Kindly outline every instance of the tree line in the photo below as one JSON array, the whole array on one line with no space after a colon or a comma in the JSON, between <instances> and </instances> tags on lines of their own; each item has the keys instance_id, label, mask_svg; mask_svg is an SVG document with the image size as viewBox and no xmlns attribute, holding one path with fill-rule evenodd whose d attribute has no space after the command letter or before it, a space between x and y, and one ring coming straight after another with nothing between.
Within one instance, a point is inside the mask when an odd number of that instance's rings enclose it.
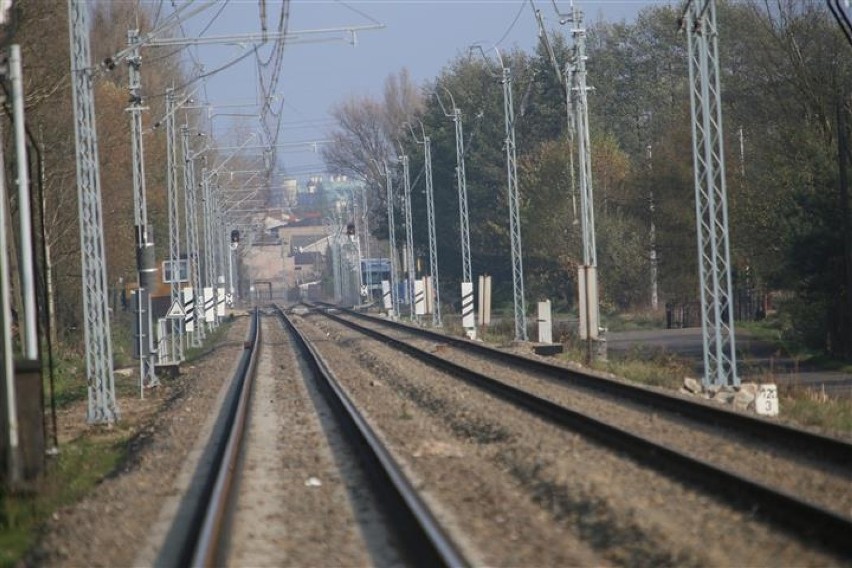
<instances>
[{"instance_id":1,"label":"tree line","mask_svg":"<svg viewBox=\"0 0 852 568\"><path fill-rule=\"evenodd\" d=\"M852 49L823 2L794 0L718 0L718 15L726 175L731 236L731 261L735 289L769 294L785 333L809 345L846 358L852 356L852 243L846 173L852 86ZM686 36L678 27L679 9L667 6L646 7L633 22L587 24L589 104L600 292L604 311L647 310L651 294L650 226L654 224L660 302L698 300L698 279L691 123ZM383 163L393 164L400 151L412 156L412 179L422 168L422 150L415 144L403 123L422 123L431 140L442 296L456 295L461 274L454 126L444 112L449 92L463 113L473 272L493 274L497 299L511 299L511 270L501 88L487 62L464 53L447 63L437 78L415 86L405 69L387 78L382 98L354 97L342 102L331 112L338 122L324 156L330 169L365 179L371 191L371 228L378 237L387 235ZM520 200L526 290L529 299L550 298L563 307L573 308L576 294L576 266L582 261L576 190L572 188L565 99L546 50L540 46L530 53L517 49L502 55L514 78ZM415 247L421 257L427 255L424 183L419 180L413 193ZM557 61L564 62L571 48L562 30L549 31Z\"/></svg>"},{"instance_id":2,"label":"tree line","mask_svg":"<svg viewBox=\"0 0 852 568\"><path fill-rule=\"evenodd\" d=\"M12 5L8 20L0 30L3 45L20 44L22 51L26 121L44 161L43 209L45 233L35 238L45 244L47 271L39 270L39 288L48 287L54 339L71 348L83 348L83 304L74 123L72 104L67 3L50 0L18 0ZM154 4L98 0L88 4L92 66L97 68L94 89L103 215L103 225L108 285L117 309L119 292L125 285L134 286L137 280L129 103L127 62L118 60L113 67L102 63L127 47L127 30L136 28L144 35L168 14ZM168 257L167 145L165 128L160 126L165 114L166 89L190 85L197 70L186 63L184 48L154 48L142 50L144 152L149 226L153 232L158 262ZM186 123L194 130L207 130L202 114L188 111L179 113L178 125ZM4 124L3 147L6 157L14 155L9 128ZM13 242L18 236L6 219L3 224ZM17 195L10 195L13 219L17 214ZM7 157L7 179L14 179L13 165ZM23 291L14 286L14 296L37 291ZM40 177L33 171L31 180Z\"/></svg>"}]
</instances>

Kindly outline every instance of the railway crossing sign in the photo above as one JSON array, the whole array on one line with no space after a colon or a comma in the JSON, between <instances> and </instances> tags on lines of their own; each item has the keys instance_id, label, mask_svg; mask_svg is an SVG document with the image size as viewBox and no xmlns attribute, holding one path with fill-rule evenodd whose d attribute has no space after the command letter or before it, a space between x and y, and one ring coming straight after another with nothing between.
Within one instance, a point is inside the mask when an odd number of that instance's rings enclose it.
<instances>
[{"instance_id":1,"label":"railway crossing sign","mask_svg":"<svg viewBox=\"0 0 852 568\"><path fill-rule=\"evenodd\" d=\"M180 319L185 317L186 313L183 307L179 301L175 300L172 304L167 313L165 317L168 318Z\"/></svg>"}]
</instances>

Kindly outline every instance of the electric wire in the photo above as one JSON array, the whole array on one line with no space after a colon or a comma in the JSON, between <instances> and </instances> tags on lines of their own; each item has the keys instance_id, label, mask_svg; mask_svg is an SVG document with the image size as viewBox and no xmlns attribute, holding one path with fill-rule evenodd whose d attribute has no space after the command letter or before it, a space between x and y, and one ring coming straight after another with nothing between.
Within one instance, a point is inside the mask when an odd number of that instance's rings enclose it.
<instances>
[{"instance_id":1,"label":"electric wire","mask_svg":"<svg viewBox=\"0 0 852 568\"><path fill-rule=\"evenodd\" d=\"M262 100L261 117L261 124L266 140L270 147L277 145L281 130L283 98L277 109L272 107L273 92L275 93L280 80L286 39L286 33L289 22L289 14L290 4L288 0L282 4L279 14L278 29L278 37L267 60L263 61L257 53L255 57ZM269 172L273 171L277 164L277 153L271 152L272 156L269 166ZM271 66L272 74L267 83L264 72Z\"/></svg>"},{"instance_id":2,"label":"electric wire","mask_svg":"<svg viewBox=\"0 0 852 568\"><path fill-rule=\"evenodd\" d=\"M216 13L200 32L199 31L198 37L203 37L213 24L221 15L223 11L227 6L231 0L224 0ZM149 65L171 57L183 51L191 46L185 45L175 49L168 53L149 60L147 62ZM160 2L160 8L162 5L162 0Z\"/></svg>"},{"instance_id":3,"label":"electric wire","mask_svg":"<svg viewBox=\"0 0 852 568\"><path fill-rule=\"evenodd\" d=\"M520 7L513 20L502 36L494 45L499 46L509 35L519 20L520 17L526 7L526 2L521 2Z\"/></svg>"},{"instance_id":4,"label":"electric wire","mask_svg":"<svg viewBox=\"0 0 852 568\"><path fill-rule=\"evenodd\" d=\"M248 51L229 62L211 71L197 75L180 85L173 88L177 91L181 90L196 83L197 81L205 79L225 70L242 61L253 54L261 45L256 45ZM161 93L149 96L148 99L152 99L164 97L167 93ZM207 98L205 95L205 101Z\"/></svg>"},{"instance_id":5,"label":"electric wire","mask_svg":"<svg viewBox=\"0 0 852 568\"><path fill-rule=\"evenodd\" d=\"M157 8L154 17L152 25L152 28L156 28L158 24L161 13L161 12L163 5L163 0L159 0Z\"/></svg>"},{"instance_id":6,"label":"electric wire","mask_svg":"<svg viewBox=\"0 0 852 568\"><path fill-rule=\"evenodd\" d=\"M346 2L342 0L335 0L336 3L340 4L346 8L370 21L372 23L381 25L381 22L377 20L368 14L358 9Z\"/></svg>"}]
</instances>

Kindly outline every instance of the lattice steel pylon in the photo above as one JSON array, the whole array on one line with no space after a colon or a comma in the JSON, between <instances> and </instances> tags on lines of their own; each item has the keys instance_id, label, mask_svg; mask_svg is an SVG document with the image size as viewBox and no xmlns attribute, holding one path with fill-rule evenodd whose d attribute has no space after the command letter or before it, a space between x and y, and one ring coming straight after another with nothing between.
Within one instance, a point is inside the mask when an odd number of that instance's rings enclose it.
<instances>
[{"instance_id":1,"label":"lattice steel pylon","mask_svg":"<svg viewBox=\"0 0 852 568\"><path fill-rule=\"evenodd\" d=\"M361 191L361 203L362 209L361 222L362 220L361 226L363 233L364 251L363 249L364 258L370 258L370 241L369 215L368 192L365 186ZM372 293L372 270L367 272L368 281L367 285L371 295Z\"/></svg>"},{"instance_id":2,"label":"lattice steel pylon","mask_svg":"<svg viewBox=\"0 0 852 568\"><path fill-rule=\"evenodd\" d=\"M521 229L519 210L519 194L518 187L514 107L513 102L513 81L510 68L505 65L499 50L495 47L501 73L495 76L499 77L502 86L504 107L505 136L504 147L506 154L508 200L510 224L511 257L513 281L515 341L524 341L528 339L526 324L526 305L524 289L524 280ZM480 45L475 45L470 49L478 49L486 63L494 74L491 63Z\"/></svg>"},{"instance_id":3,"label":"lattice steel pylon","mask_svg":"<svg viewBox=\"0 0 852 568\"><path fill-rule=\"evenodd\" d=\"M107 277L103 236L103 223L96 126L94 107L93 84L87 17L88 4L81 0L69 0L70 49L73 105L74 111L82 270L82 287L86 352L88 400L87 419L88 423L112 423L120 419L115 394L107 289Z\"/></svg>"},{"instance_id":4,"label":"lattice steel pylon","mask_svg":"<svg viewBox=\"0 0 852 568\"><path fill-rule=\"evenodd\" d=\"M415 285L414 286L415 276L414 254L413 243L413 229L412 216L409 159L407 155L404 154L399 157L403 167L403 183L404 193L403 198L406 234L406 243L405 260L407 267L408 278L406 289L408 298L409 310L409 316L412 321L416 319L414 303Z\"/></svg>"},{"instance_id":5,"label":"lattice steel pylon","mask_svg":"<svg viewBox=\"0 0 852 568\"><path fill-rule=\"evenodd\" d=\"M202 236L204 243L204 273L202 290L211 287L215 287L214 277L216 270L214 264L214 240L212 222L212 198L211 181L216 172L211 172L204 166L201 176L201 206ZM215 316L209 326L211 328L216 327L216 319ZM205 314L209 307L206 302L207 300L205 296ZM213 308L215 314L215 305Z\"/></svg>"},{"instance_id":6,"label":"lattice steel pylon","mask_svg":"<svg viewBox=\"0 0 852 568\"><path fill-rule=\"evenodd\" d=\"M434 201L434 194L431 151L431 139L426 134L421 121L422 140L418 140L413 130L409 124L415 142L424 146L424 164L426 191L428 241L430 260L430 275L432 279L434 294L434 308L432 312L432 326L441 327L442 323L440 300L440 286L436 237Z\"/></svg>"},{"instance_id":7,"label":"lattice steel pylon","mask_svg":"<svg viewBox=\"0 0 852 568\"><path fill-rule=\"evenodd\" d=\"M170 299L172 305L178 305L184 312L183 299L180 286L180 221L179 204L176 117L176 103L174 89L168 88L166 94L166 119L167 157L167 181L169 232L169 258L172 274L170 285ZM184 360L183 343L183 318L170 318L170 362L180 362Z\"/></svg>"},{"instance_id":8,"label":"lattice steel pylon","mask_svg":"<svg viewBox=\"0 0 852 568\"><path fill-rule=\"evenodd\" d=\"M384 171L386 179L387 211L389 239L390 275L391 296L394 318L399 316L399 296L397 288L397 278L398 270L396 258L397 252L395 232L394 198L392 180L393 175L385 161L384 166Z\"/></svg>"},{"instance_id":9,"label":"lattice steel pylon","mask_svg":"<svg viewBox=\"0 0 852 568\"><path fill-rule=\"evenodd\" d=\"M432 312L432 323L434 327L442 327L442 320L440 296L440 285L438 261L438 255L436 239L434 196L431 150L431 139L424 135L423 141L424 149L427 209L428 236L430 256L430 269L434 294L434 304Z\"/></svg>"},{"instance_id":10,"label":"lattice steel pylon","mask_svg":"<svg viewBox=\"0 0 852 568\"><path fill-rule=\"evenodd\" d=\"M225 220L222 199L223 189L217 176L212 195L213 232L214 254L214 264L216 268L215 279L215 292L217 300L217 322L218 320L218 306L220 302L224 302L224 298L219 298L220 289L224 289L225 275L226 233Z\"/></svg>"},{"instance_id":11,"label":"lattice steel pylon","mask_svg":"<svg viewBox=\"0 0 852 568\"><path fill-rule=\"evenodd\" d=\"M505 129L506 137L505 142L510 220L511 249L514 303L515 340L524 341L528 340L526 325L526 306L524 288L524 279L518 187L515 133L515 122L513 102L513 95L511 71L508 67L502 66L501 59L502 72L501 82L503 89Z\"/></svg>"},{"instance_id":12,"label":"lattice steel pylon","mask_svg":"<svg viewBox=\"0 0 852 568\"><path fill-rule=\"evenodd\" d=\"M719 72L718 38L715 0L687 0L681 22L687 33L689 60L690 97L692 120L696 218L704 350L704 386L739 386L736 362L734 312L730 264L730 255Z\"/></svg>"},{"instance_id":13,"label":"lattice steel pylon","mask_svg":"<svg viewBox=\"0 0 852 568\"><path fill-rule=\"evenodd\" d=\"M453 120L455 128L456 150L457 163L456 170L459 205L460 227L460 242L462 256L463 282L472 282L472 277L469 220L464 151L463 126L461 114L461 110L454 105L453 112Z\"/></svg>"},{"instance_id":14,"label":"lattice steel pylon","mask_svg":"<svg viewBox=\"0 0 852 568\"><path fill-rule=\"evenodd\" d=\"M189 262L191 284L193 289L193 321L195 329L191 337L191 343L193 347L200 347L205 337L204 318L204 301L202 292L201 275L199 260L199 251L196 203L196 190L194 157L191 153L189 141L189 129L188 125L181 126L184 167L184 192L187 250L187 254Z\"/></svg>"},{"instance_id":15,"label":"lattice steel pylon","mask_svg":"<svg viewBox=\"0 0 852 568\"><path fill-rule=\"evenodd\" d=\"M456 172L459 208L460 245L462 262L462 284L469 283L472 291L472 276L470 242L469 220L465 165L465 154L463 132L462 114L455 102L453 95L448 89L444 88L452 103L452 111L448 113L441 100L440 96L436 91L436 97L445 115L453 120L455 131L456 161ZM464 308L464 289L463 292L463 310Z\"/></svg>"},{"instance_id":16,"label":"lattice steel pylon","mask_svg":"<svg viewBox=\"0 0 852 568\"><path fill-rule=\"evenodd\" d=\"M127 110L131 117L131 144L132 154L134 213L138 283L139 287L136 296L137 318L137 336L140 364L140 388L159 386L159 380L155 372L155 352L153 342L153 331L150 294L156 284L156 269L154 259L154 241L148 230L147 215L147 196L144 163L144 150L142 124L141 69L141 56L138 30L129 30L127 35L129 50L127 58L130 99L130 105Z\"/></svg>"}]
</instances>

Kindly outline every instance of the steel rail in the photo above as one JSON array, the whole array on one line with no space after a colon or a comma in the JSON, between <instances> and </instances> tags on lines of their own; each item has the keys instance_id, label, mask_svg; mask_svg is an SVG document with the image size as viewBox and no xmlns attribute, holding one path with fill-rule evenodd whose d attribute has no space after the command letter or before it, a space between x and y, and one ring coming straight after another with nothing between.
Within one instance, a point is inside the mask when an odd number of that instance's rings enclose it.
<instances>
[{"instance_id":1,"label":"steel rail","mask_svg":"<svg viewBox=\"0 0 852 568\"><path fill-rule=\"evenodd\" d=\"M621 398L652 407L697 423L705 424L735 432L739 435L746 435L789 452L812 455L821 462L852 469L852 444L845 441L729 410L642 387L571 369L490 347L479 342L447 335L399 322L371 316L352 310L345 310L334 307L355 317L438 341L479 354L525 371L533 371L550 379Z\"/></svg>"},{"instance_id":2,"label":"steel rail","mask_svg":"<svg viewBox=\"0 0 852 568\"><path fill-rule=\"evenodd\" d=\"M317 310L330 319L409 354L423 362L440 369L474 386L485 390L503 400L520 407L560 427L583 434L605 446L627 455L644 465L669 476L684 484L700 488L742 510L761 514L775 525L793 531L797 536L807 538L846 556L852 554L852 519L843 516L705 461L684 454L646 439L633 433L582 414L449 361L370 328L365 327L325 310Z\"/></svg>"},{"instance_id":3,"label":"steel rail","mask_svg":"<svg viewBox=\"0 0 852 568\"><path fill-rule=\"evenodd\" d=\"M222 550L223 526L230 506L231 498L244 431L246 426L251 385L255 372L261 339L261 332L259 311L255 307L252 317L247 339L244 343L244 349L232 380L238 390L231 403L223 412L227 413L225 425L226 440L219 444L219 449L207 467L216 474L207 476L203 491L204 495L199 501L205 505L196 512L196 522L191 524L197 528L194 533L189 535L178 565L205 566L216 566L221 564L218 556Z\"/></svg>"},{"instance_id":4,"label":"steel rail","mask_svg":"<svg viewBox=\"0 0 852 568\"><path fill-rule=\"evenodd\" d=\"M395 522L393 526L402 543L406 546L407 560L416 566L466 566L470 565L435 517L372 428L342 388L327 364L312 344L295 326L282 309L276 307L277 315L295 340L297 348L305 358L311 370L318 379L319 385L342 427L343 431L358 449L357 454L370 474L368 478L382 498L381 502Z\"/></svg>"}]
</instances>

